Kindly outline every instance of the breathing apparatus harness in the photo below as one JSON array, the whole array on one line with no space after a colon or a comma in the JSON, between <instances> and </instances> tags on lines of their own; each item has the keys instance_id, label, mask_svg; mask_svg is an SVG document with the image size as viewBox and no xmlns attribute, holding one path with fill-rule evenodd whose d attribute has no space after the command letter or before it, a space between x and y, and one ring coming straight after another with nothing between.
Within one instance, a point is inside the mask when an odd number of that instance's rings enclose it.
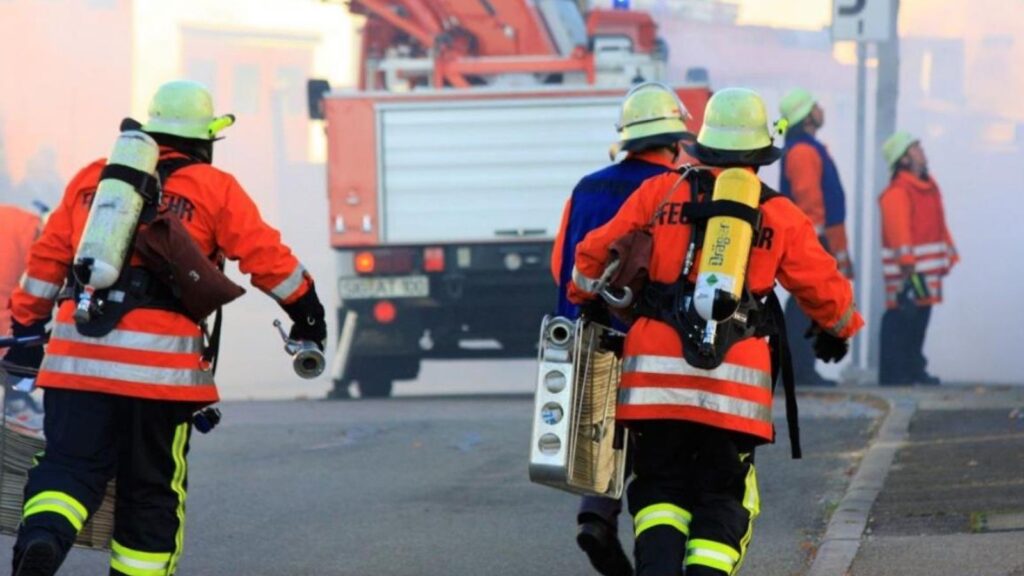
<instances>
[{"instance_id":1,"label":"breathing apparatus harness","mask_svg":"<svg viewBox=\"0 0 1024 576\"><path fill-rule=\"evenodd\" d=\"M715 216L730 216L750 223L757 237L761 227L762 211L732 200L712 200L715 178L707 170L691 170L690 179L691 200L682 207L682 222L691 226L690 239L682 269L677 281L670 283L648 281L641 291L632 311L635 315L650 318L664 323L674 328L682 341L685 360L695 368L712 369L721 365L728 350L739 341L749 338L768 338L771 355L772 391L781 373L785 393L787 423L790 439L792 458L801 458L797 407L792 365L782 307L774 290L756 296L744 285L737 310L710 330L709 323L697 313L693 301L696 285L690 278L697 252L701 250L708 221ZM762 182L759 206L781 196ZM660 212L664 206L664 201L655 213Z\"/></svg>"}]
</instances>

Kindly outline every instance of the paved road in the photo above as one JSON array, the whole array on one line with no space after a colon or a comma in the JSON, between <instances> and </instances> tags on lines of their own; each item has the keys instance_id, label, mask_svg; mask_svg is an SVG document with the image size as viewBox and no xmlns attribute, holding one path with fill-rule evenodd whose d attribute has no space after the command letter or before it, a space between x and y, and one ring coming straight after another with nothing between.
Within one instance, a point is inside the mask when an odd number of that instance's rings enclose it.
<instances>
[{"instance_id":1,"label":"paved road","mask_svg":"<svg viewBox=\"0 0 1024 576\"><path fill-rule=\"evenodd\" d=\"M574 545L575 497L528 483L525 465L533 400L523 396L495 397L465 396L342 402L304 401L227 403L224 424L211 435L193 437L186 550L180 573L186 575L246 574L251 575L307 574L387 576L563 574L583 576L592 572ZM881 413L875 406L838 396L805 397L802 406L805 460L790 462L786 440L758 452L763 509L744 576L801 574L829 513L845 489L847 480ZM105 574L106 554L76 549L61 574ZM0 538L0 564L9 562L9 538Z\"/></svg>"}]
</instances>

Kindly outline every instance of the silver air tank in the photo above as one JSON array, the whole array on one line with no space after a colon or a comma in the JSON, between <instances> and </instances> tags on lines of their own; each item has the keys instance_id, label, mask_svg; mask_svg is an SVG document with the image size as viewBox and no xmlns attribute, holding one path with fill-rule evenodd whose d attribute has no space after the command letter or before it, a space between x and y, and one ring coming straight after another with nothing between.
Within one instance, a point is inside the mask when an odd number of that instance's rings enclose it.
<instances>
[{"instance_id":1,"label":"silver air tank","mask_svg":"<svg viewBox=\"0 0 1024 576\"><path fill-rule=\"evenodd\" d=\"M154 176L159 156L159 146L150 136L140 131L130 130L120 134L108 159L103 178L100 180L76 254L73 269L76 279L84 288L75 313L75 321L81 323L88 322L93 311L92 292L111 287L117 280L128 256L144 203L142 195L129 180L142 181L129 175L142 173ZM119 170L111 169L112 166L128 168Z\"/></svg>"}]
</instances>

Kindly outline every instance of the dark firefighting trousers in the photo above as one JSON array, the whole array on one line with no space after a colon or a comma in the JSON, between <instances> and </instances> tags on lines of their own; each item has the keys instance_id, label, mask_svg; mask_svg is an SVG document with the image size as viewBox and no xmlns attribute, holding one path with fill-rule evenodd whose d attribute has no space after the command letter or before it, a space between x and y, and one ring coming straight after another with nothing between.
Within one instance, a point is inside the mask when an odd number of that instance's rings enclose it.
<instances>
[{"instance_id":1,"label":"dark firefighting trousers","mask_svg":"<svg viewBox=\"0 0 1024 576\"><path fill-rule=\"evenodd\" d=\"M686 576L718 576L735 573L739 569L751 537L753 522L760 510L759 496L753 459L756 440L751 437L696 423L665 420L652 420L632 423L634 479L628 489L628 505L634 519L635 537L635 563L637 576L679 576L685 570Z\"/></svg>"},{"instance_id":2,"label":"dark firefighting trousers","mask_svg":"<svg viewBox=\"0 0 1024 576\"><path fill-rule=\"evenodd\" d=\"M923 381L927 376L927 360L923 353L923 349L932 306L919 306L915 302L901 298L896 308L887 309L882 317L880 329L879 381L880 385L904 385Z\"/></svg>"},{"instance_id":3,"label":"dark firefighting trousers","mask_svg":"<svg viewBox=\"0 0 1024 576\"><path fill-rule=\"evenodd\" d=\"M186 457L191 429L191 416L198 406L191 403L148 400L88 392L50 388L44 394L46 448L37 465L29 471L22 522L15 547L15 565L28 542L40 537L55 539L64 557L84 524L102 503L109 479L116 478L115 526L111 548L111 574L154 576L174 573L183 545L187 476Z\"/></svg>"}]
</instances>

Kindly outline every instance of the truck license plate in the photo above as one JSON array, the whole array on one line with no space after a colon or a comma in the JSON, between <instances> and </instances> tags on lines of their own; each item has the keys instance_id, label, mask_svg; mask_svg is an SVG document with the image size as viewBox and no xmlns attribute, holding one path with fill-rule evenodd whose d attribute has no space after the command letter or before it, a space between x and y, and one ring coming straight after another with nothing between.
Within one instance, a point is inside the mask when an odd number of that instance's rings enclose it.
<instances>
[{"instance_id":1,"label":"truck license plate","mask_svg":"<svg viewBox=\"0 0 1024 576\"><path fill-rule=\"evenodd\" d=\"M345 278L339 280L339 294L342 299L404 298L425 297L429 295L429 280L427 276L421 275L410 276L371 278Z\"/></svg>"}]
</instances>

